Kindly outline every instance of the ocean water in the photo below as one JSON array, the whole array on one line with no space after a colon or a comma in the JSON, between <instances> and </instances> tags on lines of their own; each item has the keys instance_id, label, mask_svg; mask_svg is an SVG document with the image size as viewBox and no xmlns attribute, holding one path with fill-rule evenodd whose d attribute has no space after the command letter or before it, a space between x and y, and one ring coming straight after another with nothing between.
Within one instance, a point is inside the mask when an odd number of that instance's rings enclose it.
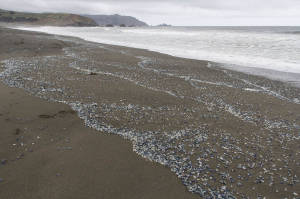
<instances>
[{"instance_id":1,"label":"ocean water","mask_svg":"<svg viewBox=\"0 0 300 199\"><path fill-rule=\"evenodd\" d=\"M50 27L23 27L19 29L37 31L60 35L75 36L89 41L131 47L146 49L180 57L211 61L220 63L225 67L230 67L238 70L272 77L278 79L293 81L300 79L300 55L300 27L155 27L133 28L121 28L115 27L111 28L105 27Z\"/></svg>"},{"instance_id":2,"label":"ocean water","mask_svg":"<svg viewBox=\"0 0 300 199\"><path fill-rule=\"evenodd\" d=\"M267 69L283 72L294 73L300 73L300 27L157 27L131 28L83 27L30 27L24 27L20 29L37 31L61 35L75 36L90 41L108 44L119 45L138 48L147 49L180 57L212 61L224 64L224 65L239 68L245 67Z\"/></svg>"}]
</instances>

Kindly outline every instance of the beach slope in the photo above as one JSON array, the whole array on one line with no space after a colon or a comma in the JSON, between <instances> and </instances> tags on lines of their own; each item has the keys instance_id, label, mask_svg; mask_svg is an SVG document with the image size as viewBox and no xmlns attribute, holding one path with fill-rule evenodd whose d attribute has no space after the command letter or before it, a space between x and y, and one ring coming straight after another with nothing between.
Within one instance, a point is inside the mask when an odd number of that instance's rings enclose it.
<instances>
[{"instance_id":1,"label":"beach slope","mask_svg":"<svg viewBox=\"0 0 300 199\"><path fill-rule=\"evenodd\" d=\"M205 61L185 59L145 50L89 42L76 38L6 29L0 29L0 57L1 61L0 78L5 85L23 89L9 88L1 84L0 109L1 132L0 159L4 159L0 169L0 198L197 198L291 198L299 196L300 156L300 90L291 84L222 68L221 64Z\"/></svg>"},{"instance_id":2,"label":"beach slope","mask_svg":"<svg viewBox=\"0 0 300 199\"><path fill-rule=\"evenodd\" d=\"M24 199L41 198L45 199L90 198L137 198L198 198L194 195L189 193L173 173L161 165L147 161L138 157L132 150L131 143L118 136L104 134L91 129L84 126L83 122L69 106L64 104L51 102L31 96L26 92L17 88L11 88L0 83L0 160L0 198L11 199ZM61 54L61 48L72 45L42 34L0 28L0 60L11 58Z\"/></svg>"}]
</instances>

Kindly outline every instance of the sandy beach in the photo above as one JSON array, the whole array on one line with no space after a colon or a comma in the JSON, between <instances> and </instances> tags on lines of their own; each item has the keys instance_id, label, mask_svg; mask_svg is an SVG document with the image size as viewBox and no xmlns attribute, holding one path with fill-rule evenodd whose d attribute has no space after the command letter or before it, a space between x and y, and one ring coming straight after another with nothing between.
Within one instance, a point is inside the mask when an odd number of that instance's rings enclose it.
<instances>
[{"instance_id":1,"label":"sandy beach","mask_svg":"<svg viewBox=\"0 0 300 199\"><path fill-rule=\"evenodd\" d=\"M0 198L10 199L25 198L119 198L198 198L189 193L173 173L163 166L139 158L132 150L131 143L117 136L100 133L84 126L83 122L69 106L59 103L48 102L32 96L20 89L7 87L1 82L0 87L1 94L0 101L0 123L1 129L0 140L0 155L1 159L0 172ZM55 40L40 40L35 37L36 33L26 33L19 31L1 29L1 60L12 57L50 55L58 53L64 45ZM44 46L44 49L35 50L40 46Z\"/></svg>"},{"instance_id":2,"label":"sandy beach","mask_svg":"<svg viewBox=\"0 0 300 199\"><path fill-rule=\"evenodd\" d=\"M300 89L289 84L222 68L217 63L180 58L144 50L93 43L74 38L1 28L0 33L0 123L0 198L14 199L21 198L172 198L291 198L299 198L300 154Z\"/></svg>"}]
</instances>

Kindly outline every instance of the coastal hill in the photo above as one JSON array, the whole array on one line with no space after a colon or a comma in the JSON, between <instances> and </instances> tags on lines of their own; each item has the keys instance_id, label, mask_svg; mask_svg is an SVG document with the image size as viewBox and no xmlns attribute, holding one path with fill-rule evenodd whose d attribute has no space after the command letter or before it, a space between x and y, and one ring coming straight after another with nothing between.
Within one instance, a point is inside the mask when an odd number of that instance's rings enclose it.
<instances>
[{"instance_id":1,"label":"coastal hill","mask_svg":"<svg viewBox=\"0 0 300 199\"><path fill-rule=\"evenodd\" d=\"M82 16L74 14L58 13L35 13L21 12L9 11L0 9L0 22L9 23L27 24L36 25L62 26L97 26L97 24L94 20L87 17Z\"/></svg>"},{"instance_id":2,"label":"coastal hill","mask_svg":"<svg viewBox=\"0 0 300 199\"><path fill-rule=\"evenodd\" d=\"M133 17L129 16L123 16L116 14L114 15L84 15L82 16L88 17L92 19L100 26L125 26L129 27L136 26L140 27L141 26L147 26L149 25Z\"/></svg>"}]
</instances>

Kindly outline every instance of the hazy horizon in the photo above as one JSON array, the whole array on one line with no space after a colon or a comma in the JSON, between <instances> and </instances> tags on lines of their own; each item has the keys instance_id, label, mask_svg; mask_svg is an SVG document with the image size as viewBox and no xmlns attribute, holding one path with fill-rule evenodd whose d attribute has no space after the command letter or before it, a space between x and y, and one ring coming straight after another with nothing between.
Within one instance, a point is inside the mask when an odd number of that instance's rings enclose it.
<instances>
[{"instance_id":1,"label":"hazy horizon","mask_svg":"<svg viewBox=\"0 0 300 199\"><path fill-rule=\"evenodd\" d=\"M31 1L19 0L0 0L0 8L8 10L12 10L26 12L58 12L80 14L117 14L135 17L151 25L155 25L163 23L170 24L177 26L300 26L300 1L294 0L285 0L287 1L275 0L262 1L256 0L245 0L242 2L238 0L229 0L225 2L220 0L203 1L191 0L183 2L178 0L167 0L163 1L153 0L146 1L130 0L104 0L100 2L96 0L88 0L84 1L80 0L62 0L58 3L53 0L35 0Z\"/></svg>"}]
</instances>

